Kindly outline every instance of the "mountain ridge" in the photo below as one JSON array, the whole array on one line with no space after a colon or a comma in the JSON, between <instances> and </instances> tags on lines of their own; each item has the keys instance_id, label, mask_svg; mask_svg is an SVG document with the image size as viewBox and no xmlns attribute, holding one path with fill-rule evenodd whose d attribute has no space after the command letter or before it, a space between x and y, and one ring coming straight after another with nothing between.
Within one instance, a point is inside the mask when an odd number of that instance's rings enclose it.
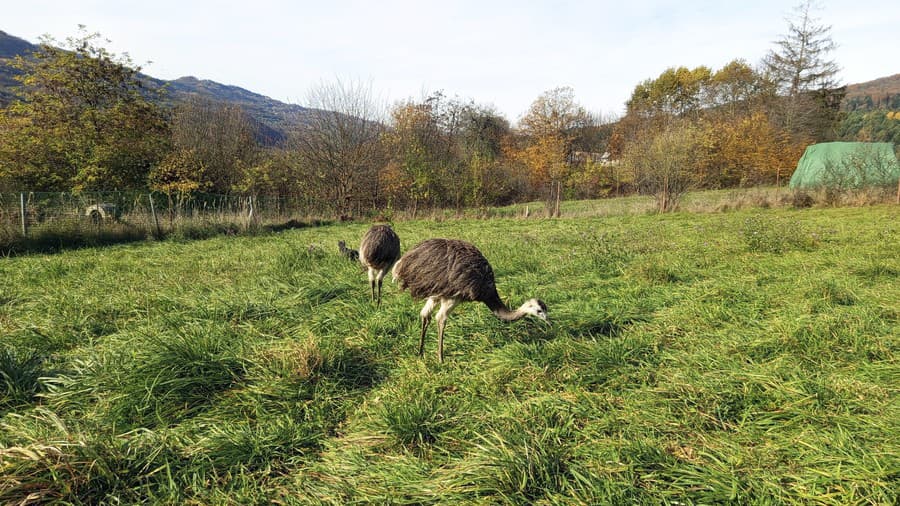
<instances>
[{"instance_id":1,"label":"mountain ridge","mask_svg":"<svg viewBox=\"0 0 900 506\"><path fill-rule=\"evenodd\" d=\"M169 93L165 101L170 103L187 100L194 96L198 96L229 104L238 105L256 122L259 132L259 140L265 144L277 144L283 141L292 126L303 123L308 117L316 113L315 109L286 103L235 85L225 84L192 76L183 76L173 80L160 79L141 72L140 78L146 83L156 88L165 86ZM0 107L17 98L13 90L19 83L14 78L17 72L7 65L3 65L3 60L26 55L35 51L39 46L0 30Z\"/></svg>"},{"instance_id":2,"label":"mountain ridge","mask_svg":"<svg viewBox=\"0 0 900 506\"><path fill-rule=\"evenodd\" d=\"M307 122L318 110L283 102L235 85L225 84L192 76L183 76L173 80L165 80L141 73L141 78L156 87L165 86L170 92L169 103L198 96L229 104L239 105L247 114L257 122L260 140L266 144L277 144L283 141L292 127ZM840 107L846 111L881 109L900 109L900 73L863 82L847 84L847 92ZM19 83L14 79L15 70L2 63L4 59L27 54L36 50L38 46L0 30L0 106L15 100L14 87Z\"/></svg>"}]
</instances>

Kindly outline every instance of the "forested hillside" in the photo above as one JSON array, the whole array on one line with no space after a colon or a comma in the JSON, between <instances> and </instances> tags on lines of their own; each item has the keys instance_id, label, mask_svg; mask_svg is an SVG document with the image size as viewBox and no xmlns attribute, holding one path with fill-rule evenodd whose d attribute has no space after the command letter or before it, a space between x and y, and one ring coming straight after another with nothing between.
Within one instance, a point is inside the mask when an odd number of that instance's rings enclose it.
<instances>
[{"instance_id":1,"label":"forested hillside","mask_svg":"<svg viewBox=\"0 0 900 506\"><path fill-rule=\"evenodd\" d=\"M847 85L847 94L841 106L846 115L839 126L837 134L840 139L879 142L892 142L896 145L900 145L900 73L862 83Z\"/></svg>"},{"instance_id":2,"label":"forested hillside","mask_svg":"<svg viewBox=\"0 0 900 506\"><path fill-rule=\"evenodd\" d=\"M900 110L900 74L896 74L861 83L847 85L847 93L842 104L842 109L849 111L880 109Z\"/></svg>"}]
</instances>

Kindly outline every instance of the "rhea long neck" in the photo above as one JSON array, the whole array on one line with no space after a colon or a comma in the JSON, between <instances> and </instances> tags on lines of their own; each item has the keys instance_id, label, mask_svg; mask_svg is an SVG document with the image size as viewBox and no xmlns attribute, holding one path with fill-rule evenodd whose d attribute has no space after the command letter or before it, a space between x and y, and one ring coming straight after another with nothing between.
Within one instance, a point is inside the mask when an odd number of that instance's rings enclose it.
<instances>
[{"instance_id":1,"label":"rhea long neck","mask_svg":"<svg viewBox=\"0 0 900 506\"><path fill-rule=\"evenodd\" d=\"M520 308L515 310L510 310L500 299L496 293L486 301L484 301L485 303L497 318L506 322L511 322L522 318L528 314Z\"/></svg>"}]
</instances>

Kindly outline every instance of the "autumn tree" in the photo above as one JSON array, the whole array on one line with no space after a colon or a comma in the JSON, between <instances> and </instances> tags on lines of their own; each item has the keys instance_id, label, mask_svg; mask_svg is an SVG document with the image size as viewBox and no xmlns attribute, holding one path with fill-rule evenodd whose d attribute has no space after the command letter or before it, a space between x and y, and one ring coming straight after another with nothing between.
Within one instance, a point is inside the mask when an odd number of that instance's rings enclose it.
<instances>
[{"instance_id":1,"label":"autumn tree","mask_svg":"<svg viewBox=\"0 0 900 506\"><path fill-rule=\"evenodd\" d=\"M477 106L473 104L465 109L460 135L461 153L464 166L467 167L469 197L467 203L471 205L479 206L508 203L518 195L520 188L516 176L504 159L504 147L511 134L509 122L491 108Z\"/></svg>"},{"instance_id":2,"label":"autumn tree","mask_svg":"<svg viewBox=\"0 0 900 506\"><path fill-rule=\"evenodd\" d=\"M626 104L629 113L645 117L662 117L691 115L696 116L706 104L704 100L706 90L710 82L712 74L708 67L702 66L690 69L684 67L674 67L667 69L654 79L648 79L638 84Z\"/></svg>"},{"instance_id":3,"label":"autumn tree","mask_svg":"<svg viewBox=\"0 0 900 506\"><path fill-rule=\"evenodd\" d=\"M556 135L567 136L589 122L589 113L575 100L573 88L567 87L558 87L543 93L530 105L529 109L519 122L520 130L526 135L533 137L540 137Z\"/></svg>"},{"instance_id":4,"label":"autumn tree","mask_svg":"<svg viewBox=\"0 0 900 506\"><path fill-rule=\"evenodd\" d=\"M410 100L397 104L391 112L391 128L387 135L391 149L391 162L382 173L384 183L395 200L410 205L415 213L420 205L461 207L472 204L481 205L508 192L509 188L498 180L504 170L501 161L504 151L502 146L509 133L509 122L488 108L482 107L470 101L447 97L441 92L436 92L419 101Z\"/></svg>"},{"instance_id":5,"label":"autumn tree","mask_svg":"<svg viewBox=\"0 0 900 506\"><path fill-rule=\"evenodd\" d=\"M331 83L322 82L309 91L307 106L312 110L289 139L289 149L295 153L306 183L326 204L340 214L350 214L356 205L375 206L379 198L378 173L384 162L382 135L384 131L384 108L374 97L370 85L354 82L347 83L337 80Z\"/></svg>"},{"instance_id":6,"label":"autumn tree","mask_svg":"<svg viewBox=\"0 0 900 506\"><path fill-rule=\"evenodd\" d=\"M195 160L203 167L201 187L207 191L218 193L231 193L244 178L243 172L254 166L259 160L261 152L257 142L257 128L253 119L243 111L239 105L222 103L207 98L195 96L175 106L171 120L172 145L174 150L179 152L172 160Z\"/></svg>"},{"instance_id":7,"label":"autumn tree","mask_svg":"<svg viewBox=\"0 0 900 506\"><path fill-rule=\"evenodd\" d=\"M433 112L433 103L428 101L416 102L410 100L396 105L391 112L391 128L386 137L390 150L390 162L382 173L381 179L394 202L412 207L414 215L421 204L432 204L441 187L438 154L441 150L441 132Z\"/></svg>"},{"instance_id":8,"label":"autumn tree","mask_svg":"<svg viewBox=\"0 0 900 506\"><path fill-rule=\"evenodd\" d=\"M517 148L510 155L523 165L527 173L528 180L532 195L548 197L556 191L556 185L569 177L569 169L568 156L570 152L570 141L566 136L559 134L552 134L529 138L520 139Z\"/></svg>"},{"instance_id":9,"label":"autumn tree","mask_svg":"<svg viewBox=\"0 0 900 506\"><path fill-rule=\"evenodd\" d=\"M47 191L102 190L146 187L148 171L167 151L167 127L162 111L147 98L155 92L144 88L139 73L140 67L133 65L127 55L117 56L99 45L100 35L85 33L82 26L78 36L68 38L62 46L52 38L44 37L33 55L16 57L10 64L20 72L15 78L22 84L18 91L20 99L0 111L0 179L7 188Z\"/></svg>"},{"instance_id":10,"label":"autumn tree","mask_svg":"<svg viewBox=\"0 0 900 506\"><path fill-rule=\"evenodd\" d=\"M437 132L432 159L437 175L436 186L442 190L436 194L435 204L460 209L466 204L472 189L472 182L462 140L473 103L455 97L451 98L445 96L443 92L437 92L430 95L426 101L428 110Z\"/></svg>"},{"instance_id":11,"label":"autumn tree","mask_svg":"<svg viewBox=\"0 0 900 506\"><path fill-rule=\"evenodd\" d=\"M712 110L720 115L735 118L750 115L768 107L775 95L774 84L761 73L741 59L737 59L728 63L718 70L711 74L707 87L708 103Z\"/></svg>"},{"instance_id":12,"label":"autumn tree","mask_svg":"<svg viewBox=\"0 0 900 506\"><path fill-rule=\"evenodd\" d=\"M652 159L641 155L641 150L650 148L653 142L662 143L687 125L698 122L706 110L713 106L713 72L707 67L701 66L693 69L682 67L672 67L665 70L656 78L647 79L636 85L626 104L626 115L618 122L610 140L610 153L617 159L627 160L629 167L633 169L632 177L626 178L646 192L648 187L648 176L654 174L648 165ZM665 196L662 210L668 210L667 186L663 185ZM614 174L618 181L622 180L620 174ZM657 142L652 140L662 135Z\"/></svg>"},{"instance_id":13,"label":"autumn tree","mask_svg":"<svg viewBox=\"0 0 900 506\"><path fill-rule=\"evenodd\" d=\"M297 159L296 154L287 149L271 148L254 163L244 168L241 173L241 179L235 184L234 188L238 193L268 196L304 208L312 203L310 197L315 197L315 190L306 184L304 172L300 169L301 164Z\"/></svg>"},{"instance_id":14,"label":"autumn tree","mask_svg":"<svg viewBox=\"0 0 900 506\"><path fill-rule=\"evenodd\" d=\"M575 100L573 88L568 87L560 87L542 93L531 105L519 122L519 129L522 136L521 147L513 155L527 168L530 185L535 195L542 194L549 199L558 194L561 183L569 178L572 158L578 141L592 124L590 114Z\"/></svg>"},{"instance_id":15,"label":"autumn tree","mask_svg":"<svg viewBox=\"0 0 900 506\"><path fill-rule=\"evenodd\" d=\"M207 190L209 185L205 163L192 149L177 149L167 154L157 166L152 169L149 175L149 182L152 189L160 191L172 197L173 195L186 196L197 191Z\"/></svg>"},{"instance_id":16,"label":"autumn tree","mask_svg":"<svg viewBox=\"0 0 900 506\"><path fill-rule=\"evenodd\" d=\"M840 103L847 90L839 84L837 75L840 69L830 55L836 46L830 35L831 26L821 24L818 18L814 17L814 11L819 8L813 0L804 0L795 7L794 15L788 19L788 32L775 42L776 47L768 52L763 61L771 79L775 82L783 99L778 109L783 126L794 134L820 140L828 136L838 116Z\"/></svg>"},{"instance_id":17,"label":"autumn tree","mask_svg":"<svg viewBox=\"0 0 900 506\"><path fill-rule=\"evenodd\" d=\"M752 114L734 117L717 117L700 123L698 128L700 143L707 155L696 160L696 183L700 188L721 188L767 184L778 184L789 177L797 161L805 148L805 144L796 142L793 137L773 123L763 110Z\"/></svg>"}]
</instances>

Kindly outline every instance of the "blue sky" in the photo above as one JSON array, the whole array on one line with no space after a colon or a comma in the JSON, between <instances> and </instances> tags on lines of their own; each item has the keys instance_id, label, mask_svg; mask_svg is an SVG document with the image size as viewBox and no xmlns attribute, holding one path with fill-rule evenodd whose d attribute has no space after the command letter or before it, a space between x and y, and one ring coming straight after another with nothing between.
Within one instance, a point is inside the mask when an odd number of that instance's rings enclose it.
<instances>
[{"instance_id":1,"label":"blue sky","mask_svg":"<svg viewBox=\"0 0 900 506\"><path fill-rule=\"evenodd\" d=\"M540 93L558 86L572 86L579 102L594 113L621 113L634 85L672 66L709 66L715 69L738 57L755 65L787 29L786 19L797 1L585 1L402 1L278 1L274 0L234 1L29 0L9 3L1 8L0 29L33 42L44 33L61 40L76 34L79 23L111 40L105 47L117 53L128 52L150 74L167 80L187 75L240 86L285 102L303 104L311 86L336 79L368 82L376 94L390 103L438 90L491 106L515 123ZM832 27L832 37L839 46L833 56L842 67L841 80L847 84L900 73L900 2L881 0L824 0L816 16Z\"/></svg>"}]
</instances>

